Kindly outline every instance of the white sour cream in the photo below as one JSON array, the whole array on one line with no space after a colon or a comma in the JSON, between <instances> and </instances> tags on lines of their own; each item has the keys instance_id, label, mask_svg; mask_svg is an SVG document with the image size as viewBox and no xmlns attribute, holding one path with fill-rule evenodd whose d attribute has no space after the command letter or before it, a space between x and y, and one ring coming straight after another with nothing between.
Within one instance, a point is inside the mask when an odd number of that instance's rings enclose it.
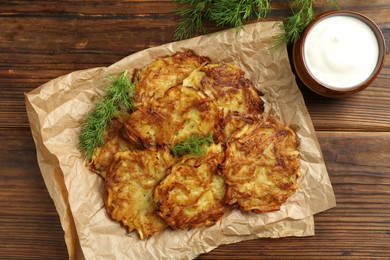
<instances>
[{"instance_id":1,"label":"white sour cream","mask_svg":"<svg viewBox=\"0 0 390 260\"><path fill-rule=\"evenodd\" d=\"M320 21L309 30L304 46L304 57L308 68L311 73L317 80L333 89L340 90L347 90L352 89L360 83L364 82L372 73L377 65L379 53L379 47L377 39L374 33L367 24L356 18L348 16L331 16Z\"/></svg>"}]
</instances>

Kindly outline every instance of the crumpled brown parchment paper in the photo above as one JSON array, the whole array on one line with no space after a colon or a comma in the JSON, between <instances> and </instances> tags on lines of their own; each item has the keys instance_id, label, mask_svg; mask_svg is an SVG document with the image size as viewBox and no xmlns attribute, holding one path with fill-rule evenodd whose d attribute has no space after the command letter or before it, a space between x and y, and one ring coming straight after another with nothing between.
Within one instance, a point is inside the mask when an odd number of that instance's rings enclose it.
<instances>
[{"instance_id":1,"label":"crumpled brown parchment paper","mask_svg":"<svg viewBox=\"0 0 390 260\"><path fill-rule=\"evenodd\" d=\"M222 244L228 244L250 239L265 237L306 236L314 235L314 220L313 215L335 206L335 198L311 120L291 69L286 48L272 49L273 36L280 33L280 22L259 22L243 26L242 30L232 29L183 41L170 43L144 50L129 56L108 67L95 68L71 73L55 79L26 94L26 106L33 136L36 145L38 161L45 183L59 214L69 253L70 259L135 259L183 259L192 258L209 251ZM112 221L106 213L102 200L103 186L102 180L85 167L85 162L78 149L80 126L87 113L94 108L94 101L104 94L106 83L105 78L110 75L116 76L127 69L131 74L134 69L143 67L158 57L168 55L186 48L194 50L197 54L208 56L215 62L232 63L245 71L247 78L251 79L255 86L265 93L264 97L266 113L275 113L283 122L296 130L301 142L301 167L302 175L299 180L299 188L278 211L261 214L243 213L238 210L232 210L213 226L185 231L168 229L145 241L141 241L133 234L127 234L125 229L118 222Z\"/></svg>"}]
</instances>

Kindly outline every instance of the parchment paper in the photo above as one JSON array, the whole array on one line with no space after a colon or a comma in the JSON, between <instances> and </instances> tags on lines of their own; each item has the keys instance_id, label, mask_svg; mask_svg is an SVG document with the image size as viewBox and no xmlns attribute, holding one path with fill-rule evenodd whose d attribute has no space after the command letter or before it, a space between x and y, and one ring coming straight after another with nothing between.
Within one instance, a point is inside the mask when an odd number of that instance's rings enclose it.
<instances>
[{"instance_id":1,"label":"parchment paper","mask_svg":"<svg viewBox=\"0 0 390 260\"><path fill-rule=\"evenodd\" d=\"M280 32L280 22L260 22L244 26L241 30L232 29L179 42L175 42L152 48L131 55L108 67L95 68L71 73L53 80L26 94L26 106L33 136L36 145L39 165L46 185L58 211L65 236L70 258L75 259L140 259L180 259L193 258L222 244L227 244L262 237L306 236L314 235L314 224L313 215L335 206L335 198L311 120L291 69L286 48L271 49L273 37ZM215 62L231 63L243 69L254 85L265 93L264 97L266 113L275 113L281 121L296 130L301 142L301 167L302 175L299 180L299 188L278 211L263 214L243 213L238 210L229 211L215 226L184 231L168 229L142 242L133 234L127 234L125 229L117 222L111 220L104 208L102 197L103 189L102 180L86 168L84 160L77 147L79 138L80 126L88 112L94 108L94 101L103 95L107 83L104 79L110 75L117 76L125 70L133 71L146 65L161 56L170 55L184 48L193 49L197 54L208 56Z\"/></svg>"}]
</instances>

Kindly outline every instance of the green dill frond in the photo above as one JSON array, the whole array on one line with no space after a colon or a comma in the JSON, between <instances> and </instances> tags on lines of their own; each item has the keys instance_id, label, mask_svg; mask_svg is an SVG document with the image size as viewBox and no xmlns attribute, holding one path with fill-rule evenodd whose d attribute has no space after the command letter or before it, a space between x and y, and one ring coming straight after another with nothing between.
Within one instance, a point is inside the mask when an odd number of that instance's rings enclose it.
<instances>
[{"instance_id":1,"label":"green dill frond","mask_svg":"<svg viewBox=\"0 0 390 260\"><path fill-rule=\"evenodd\" d=\"M206 33L203 24L203 20L208 20L212 22L217 26L222 27L227 26L239 28L248 20L254 18L260 19L265 18L271 11L271 0L173 0L177 3L183 5L175 12L181 16L181 20L175 30L175 39L181 39L190 38L199 32ZM292 16L285 18L283 27L284 32L277 36L274 41L274 46L277 47L287 43L296 42L299 38L304 29L314 17L313 5L316 0L290 0L291 6ZM340 6L337 0L328 0L324 3L340 10Z\"/></svg>"},{"instance_id":2,"label":"green dill frond","mask_svg":"<svg viewBox=\"0 0 390 260\"><path fill-rule=\"evenodd\" d=\"M294 0L291 6L292 16L287 17L284 21L283 28L285 32L277 36L274 41L276 48L284 44L293 43L297 41L300 37L303 31L306 27L314 18L314 11L313 6L314 0Z\"/></svg>"},{"instance_id":3,"label":"green dill frond","mask_svg":"<svg viewBox=\"0 0 390 260\"><path fill-rule=\"evenodd\" d=\"M197 135L190 135L185 141L178 144L174 146L169 146L169 148L173 153L175 157L179 157L184 155L187 154L191 154L195 155L200 156L204 153L205 147L206 146L210 146L213 142L213 135L211 132L211 134L207 136Z\"/></svg>"},{"instance_id":4,"label":"green dill frond","mask_svg":"<svg viewBox=\"0 0 390 260\"><path fill-rule=\"evenodd\" d=\"M210 19L216 23L216 25L221 27L224 26L241 27L244 22L254 17L258 19L263 18L267 16L271 9L271 5L269 0L254 0L250 1L240 0L219 0L214 2L210 9Z\"/></svg>"},{"instance_id":5,"label":"green dill frond","mask_svg":"<svg viewBox=\"0 0 390 260\"><path fill-rule=\"evenodd\" d=\"M104 100L97 101L95 110L87 116L82 127L82 130L80 134L80 147L81 151L85 153L87 159L91 159L95 147L96 147L104 143L103 133L106 128L108 122L110 121L111 115L117 111L117 109L110 100Z\"/></svg>"},{"instance_id":6,"label":"green dill frond","mask_svg":"<svg viewBox=\"0 0 390 260\"><path fill-rule=\"evenodd\" d=\"M135 86L130 80L128 76L128 71L124 71L119 77L112 79L112 83L107 87L107 98L113 100L113 103L124 107L129 110L133 108L133 102L130 102L134 99L135 95Z\"/></svg>"},{"instance_id":7,"label":"green dill frond","mask_svg":"<svg viewBox=\"0 0 390 260\"><path fill-rule=\"evenodd\" d=\"M189 38L193 36L198 32L206 33L205 29L203 25L203 18L208 14L207 10L212 0L201 0L197 1L193 0L174 0L174 2L184 5L184 6L175 10L175 11L181 18L179 23L175 30L174 37L177 41L178 40Z\"/></svg>"},{"instance_id":8,"label":"green dill frond","mask_svg":"<svg viewBox=\"0 0 390 260\"><path fill-rule=\"evenodd\" d=\"M112 82L107 88L106 94L103 98L98 100L95 105L95 109L89 114L87 116L82 126L79 138L80 143L79 144L80 149L89 161L92 157L93 151L98 146L104 144L104 132L107 128L107 124L111 121L111 117L117 113L121 107L132 110L135 93L135 87L128 77L128 71L126 71L116 78L111 78Z\"/></svg>"},{"instance_id":9,"label":"green dill frond","mask_svg":"<svg viewBox=\"0 0 390 260\"><path fill-rule=\"evenodd\" d=\"M341 9L341 7L337 0L327 0L325 4L329 6L332 6L336 8L337 10ZM342 2L346 2L349 0L345 0Z\"/></svg>"},{"instance_id":10,"label":"green dill frond","mask_svg":"<svg viewBox=\"0 0 390 260\"><path fill-rule=\"evenodd\" d=\"M314 19L314 15L313 4L314 0L295 0L292 7L293 9L293 15L286 19L286 38L290 40L290 42L295 42L299 39L301 34L308 24ZM299 11L295 11L296 8Z\"/></svg>"},{"instance_id":11,"label":"green dill frond","mask_svg":"<svg viewBox=\"0 0 390 260\"><path fill-rule=\"evenodd\" d=\"M262 0L255 0L255 12L257 19L259 19L266 18L267 16L271 11L271 1L269 0L266 1Z\"/></svg>"}]
</instances>

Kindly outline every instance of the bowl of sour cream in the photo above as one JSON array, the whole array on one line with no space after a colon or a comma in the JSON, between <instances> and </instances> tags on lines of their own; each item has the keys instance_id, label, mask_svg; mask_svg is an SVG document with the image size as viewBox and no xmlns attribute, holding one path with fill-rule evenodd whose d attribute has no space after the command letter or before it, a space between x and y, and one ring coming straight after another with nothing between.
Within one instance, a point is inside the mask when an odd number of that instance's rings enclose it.
<instances>
[{"instance_id":1,"label":"bowl of sour cream","mask_svg":"<svg viewBox=\"0 0 390 260\"><path fill-rule=\"evenodd\" d=\"M358 92L364 89L371 84L378 75L383 67L386 50L385 40L381 31L373 21L364 15L350 11L329 11L320 14L310 23L304 31L300 39L293 45L292 56L294 68L298 76L306 86L318 94L329 97L344 97Z\"/></svg>"}]
</instances>

